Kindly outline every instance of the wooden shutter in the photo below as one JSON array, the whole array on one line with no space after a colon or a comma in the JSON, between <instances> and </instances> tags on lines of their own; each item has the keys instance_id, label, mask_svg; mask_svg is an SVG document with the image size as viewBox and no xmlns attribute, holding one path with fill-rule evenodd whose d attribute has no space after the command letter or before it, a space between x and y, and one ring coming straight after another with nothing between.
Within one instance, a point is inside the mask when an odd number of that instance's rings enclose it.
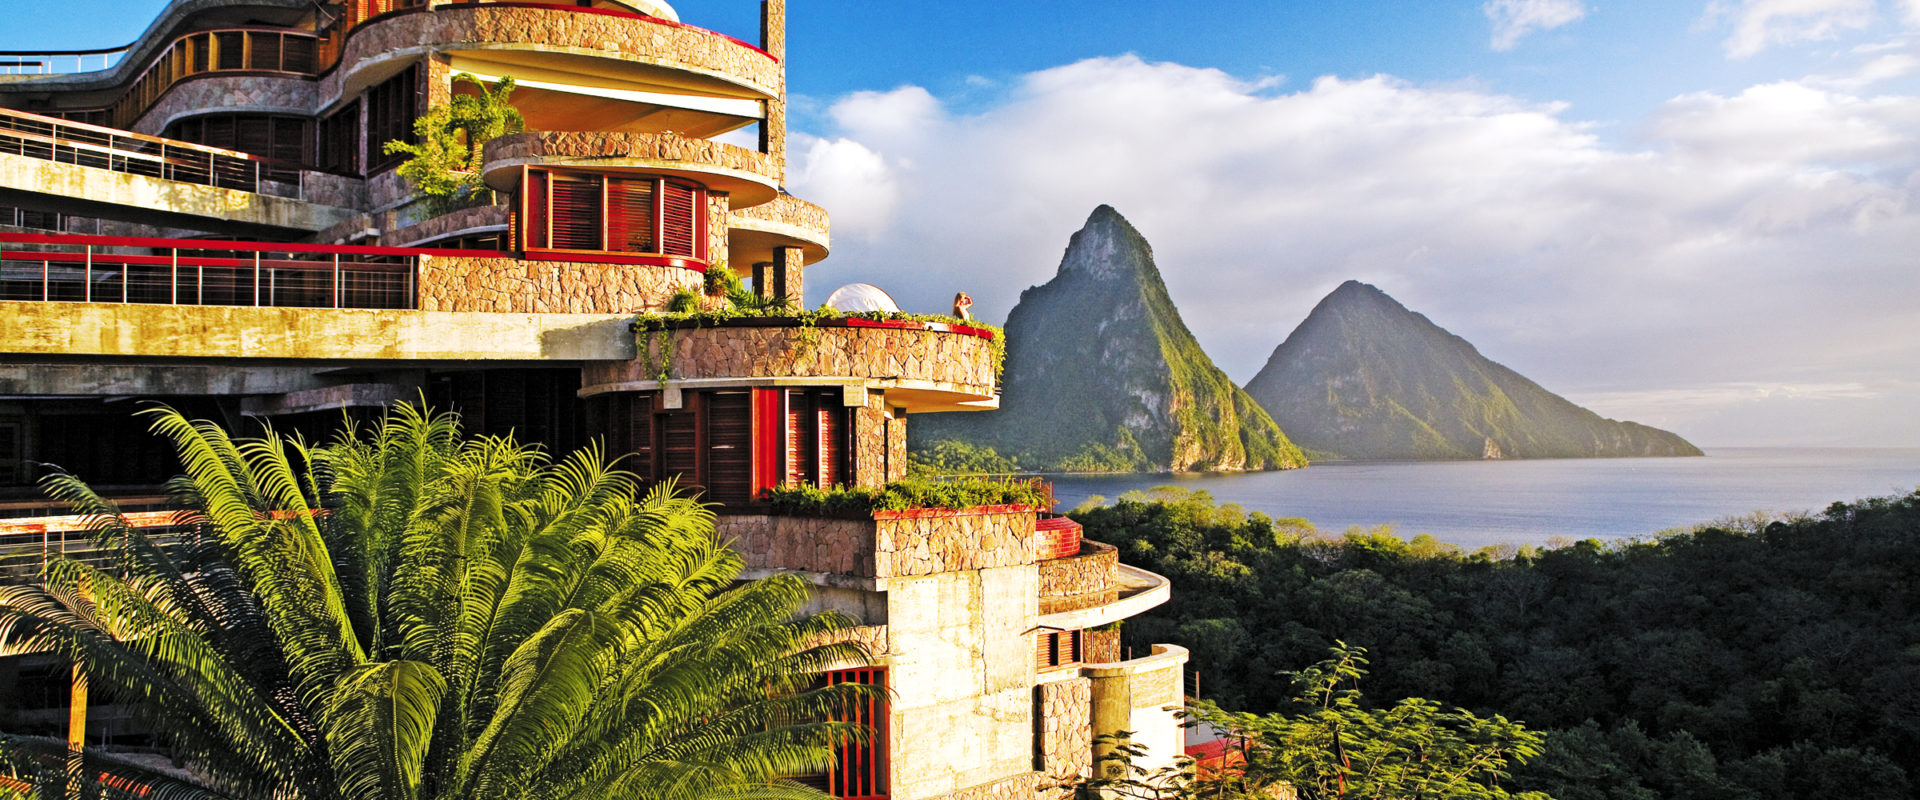
<instances>
[{"instance_id":1,"label":"wooden shutter","mask_svg":"<svg viewBox=\"0 0 1920 800\"><path fill-rule=\"evenodd\" d=\"M1082 630L1074 630L1039 634L1036 639L1036 669L1047 670L1078 664L1082 661Z\"/></svg>"},{"instance_id":2,"label":"wooden shutter","mask_svg":"<svg viewBox=\"0 0 1920 800\"><path fill-rule=\"evenodd\" d=\"M848 471L846 463L850 450L847 437L851 427L848 423L848 409L839 402L838 392L821 393L819 421L819 485L826 487L848 483Z\"/></svg>"},{"instance_id":3,"label":"wooden shutter","mask_svg":"<svg viewBox=\"0 0 1920 800\"><path fill-rule=\"evenodd\" d=\"M670 181L663 181L662 198L662 211L660 252L664 254L699 258L698 232L701 227L698 216L703 209L700 200L700 190L691 186Z\"/></svg>"},{"instance_id":4,"label":"wooden shutter","mask_svg":"<svg viewBox=\"0 0 1920 800\"><path fill-rule=\"evenodd\" d=\"M250 46L247 68L251 70L276 71L282 69L281 46L285 36L276 32L249 32Z\"/></svg>"},{"instance_id":5,"label":"wooden shutter","mask_svg":"<svg viewBox=\"0 0 1920 800\"><path fill-rule=\"evenodd\" d=\"M818 485L817 480L817 422L816 397L805 390L789 390L787 408L787 481L789 485L802 486Z\"/></svg>"},{"instance_id":6,"label":"wooden shutter","mask_svg":"<svg viewBox=\"0 0 1920 800\"><path fill-rule=\"evenodd\" d=\"M748 391L725 391L705 394L705 413L707 462L705 483L709 500L724 504L741 505L751 499L753 486L752 409L752 393Z\"/></svg>"},{"instance_id":7,"label":"wooden shutter","mask_svg":"<svg viewBox=\"0 0 1920 800\"><path fill-rule=\"evenodd\" d=\"M281 47L282 52L281 69L285 71L303 73L315 72L317 44L317 40L304 36L290 35L284 37Z\"/></svg>"},{"instance_id":8,"label":"wooden shutter","mask_svg":"<svg viewBox=\"0 0 1920 800\"><path fill-rule=\"evenodd\" d=\"M524 177L523 188L525 241L522 249L545 249L549 247L548 214L548 192L549 174L543 170L529 170Z\"/></svg>"},{"instance_id":9,"label":"wooden shutter","mask_svg":"<svg viewBox=\"0 0 1920 800\"><path fill-rule=\"evenodd\" d=\"M611 251L645 253L657 252L654 219L655 196L657 181L651 178L634 179L609 177L607 181L606 238L606 249Z\"/></svg>"},{"instance_id":10,"label":"wooden shutter","mask_svg":"<svg viewBox=\"0 0 1920 800\"><path fill-rule=\"evenodd\" d=\"M786 391L778 388L761 388L754 390L753 422L754 426L754 475L753 498L760 498L762 490L785 484L786 444Z\"/></svg>"},{"instance_id":11,"label":"wooden shutter","mask_svg":"<svg viewBox=\"0 0 1920 800\"><path fill-rule=\"evenodd\" d=\"M246 68L245 55L245 37L244 32L220 32L214 35L215 45L216 68L220 70L238 70Z\"/></svg>"},{"instance_id":12,"label":"wooden shutter","mask_svg":"<svg viewBox=\"0 0 1920 800\"><path fill-rule=\"evenodd\" d=\"M602 206L602 182L599 176L573 176L553 175L550 187L549 247L559 250L602 250L601 234Z\"/></svg>"},{"instance_id":13,"label":"wooden shutter","mask_svg":"<svg viewBox=\"0 0 1920 800\"><path fill-rule=\"evenodd\" d=\"M698 434L697 415L691 409L657 415L655 419L661 430L659 439L661 451L659 461L661 468L658 479L678 477L678 486L683 489L690 489L699 485L698 464Z\"/></svg>"}]
</instances>

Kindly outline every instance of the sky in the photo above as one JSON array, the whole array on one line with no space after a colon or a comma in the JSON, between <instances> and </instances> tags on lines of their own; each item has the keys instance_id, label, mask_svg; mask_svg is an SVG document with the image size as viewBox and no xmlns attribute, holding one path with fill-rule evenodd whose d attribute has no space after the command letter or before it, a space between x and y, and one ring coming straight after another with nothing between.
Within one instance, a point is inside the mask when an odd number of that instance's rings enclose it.
<instances>
[{"instance_id":1,"label":"sky","mask_svg":"<svg viewBox=\"0 0 1920 800\"><path fill-rule=\"evenodd\" d=\"M842 283L871 282L890 290L908 311L944 312L955 290L973 294L976 316L999 322L1026 288L1051 279L1069 237L1097 204L1112 204L1150 240L1170 292L1198 340L1233 379L1245 383L1321 297L1348 278L1370 282L1516 371L1603 415L1672 429L1700 445L1920 446L1920 32L1920 0L1530 0L1103 2L884 4L790 0L788 69L792 119L790 189L833 213L833 256L807 273L811 302ZM107 46L134 39L162 4L156 0L71 0L0 28L0 49ZM682 20L750 40L757 36L758 3L747 0L681 0Z\"/></svg>"}]
</instances>

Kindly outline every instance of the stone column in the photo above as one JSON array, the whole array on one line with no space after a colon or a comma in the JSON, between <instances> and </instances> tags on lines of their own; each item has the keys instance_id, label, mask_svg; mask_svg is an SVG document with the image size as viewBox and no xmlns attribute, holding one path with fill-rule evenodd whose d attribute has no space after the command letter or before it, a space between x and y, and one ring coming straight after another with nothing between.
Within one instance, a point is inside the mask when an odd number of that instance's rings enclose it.
<instances>
[{"instance_id":1,"label":"stone column","mask_svg":"<svg viewBox=\"0 0 1920 800\"><path fill-rule=\"evenodd\" d=\"M804 258L802 249L798 247L780 247L775 250L775 260L772 271L774 275L773 283L776 296L785 298L794 308L804 308L803 276Z\"/></svg>"},{"instance_id":2,"label":"stone column","mask_svg":"<svg viewBox=\"0 0 1920 800\"><path fill-rule=\"evenodd\" d=\"M775 270L773 262L757 262L752 267L752 273L753 289L757 297L766 298L780 296L784 296L782 291L774 283Z\"/></svg>"},{"instance_id":3,"label":"stone column","mask_svg":"<svg viewBox=\"0 0 1920 800\"><path fill-rule=\"evenodd\" d=\"M785 42L786 0L762 0L762 49L779 62L777 96L765 102L765 114L760 130L760 150L770 156L775 169L775 177L781 187L785 188L787 144Z\"/></svg>"}]
</instances>

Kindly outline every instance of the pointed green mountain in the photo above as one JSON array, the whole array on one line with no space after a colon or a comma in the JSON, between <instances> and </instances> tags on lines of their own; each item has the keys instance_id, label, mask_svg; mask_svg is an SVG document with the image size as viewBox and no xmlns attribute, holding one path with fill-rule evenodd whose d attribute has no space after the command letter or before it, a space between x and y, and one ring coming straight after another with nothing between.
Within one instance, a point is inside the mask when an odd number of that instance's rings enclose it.
<instances>
[{"instance_id":1,"label":"pointed green mountain","mask_svg":"<svg viewBox=\"0 0 1920 800\"><path fill-rule=\"evenodd\" d=\"M1699 456L1701 451L1675 434L1639 424L1606 419L1563 398L1480 354L1471 344L1409 310L1372 285L1349 280L1326 297L1277 349L1245 389L1315 458L1380 459L1435 459Z\"/></svg>"},{"instance_id":2,"label":"pointed green mountain","mask_svg":"<svg viewBox=\"0 0 1920 800\"><path fill-rule=\"evenodd\" d=\"M1146 240L1115 209L1102 205L1072 238L1054 279L1025 291L1006 322L1007 356L1000 411L927 415L909 426L916 449L924 455L948 439L1014 456L1020 469L1080 471L1178 471L1275 469L1305 466L1306 460L1281 430L1201 349L1171 302Z\"/></svg>"}]
</instances>

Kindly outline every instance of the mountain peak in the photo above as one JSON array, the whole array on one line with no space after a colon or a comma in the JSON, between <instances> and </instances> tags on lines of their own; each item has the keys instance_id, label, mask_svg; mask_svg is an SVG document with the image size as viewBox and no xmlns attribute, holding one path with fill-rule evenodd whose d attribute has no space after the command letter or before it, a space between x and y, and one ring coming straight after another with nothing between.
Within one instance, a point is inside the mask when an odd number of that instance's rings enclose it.
<instances>
[{"instance_id":1,"label":"mountain peak","mask_svg":"<svg viewBox=\"0 0 1920 800\"><path fill-rule=\"evenodd\" d=\"M1080 275L1103 280L1137 275L1145 269L1152 269L1152 249L1142 235L1113 206L1102 204L1094 209L1080 230L1073 234L1057 271L1058 275Z\"/></svg>"},{"instance_id":2,"label":"mountain peak","mask_svg":"<svg viewBox=\"0 0 1920 800\"><path fill-rule=\"evenodd\" d=\"M1527 458L1699 455L1699 451L1675 434L1632 423L1605 419L1554 394L1509 369L1484 357L1469 343L1410 310L1374 286L1350 280L1331 292L1276 350L1245 390L1302 446L1325 455L1366 459Z\"/></svg>"}]
</instances>

